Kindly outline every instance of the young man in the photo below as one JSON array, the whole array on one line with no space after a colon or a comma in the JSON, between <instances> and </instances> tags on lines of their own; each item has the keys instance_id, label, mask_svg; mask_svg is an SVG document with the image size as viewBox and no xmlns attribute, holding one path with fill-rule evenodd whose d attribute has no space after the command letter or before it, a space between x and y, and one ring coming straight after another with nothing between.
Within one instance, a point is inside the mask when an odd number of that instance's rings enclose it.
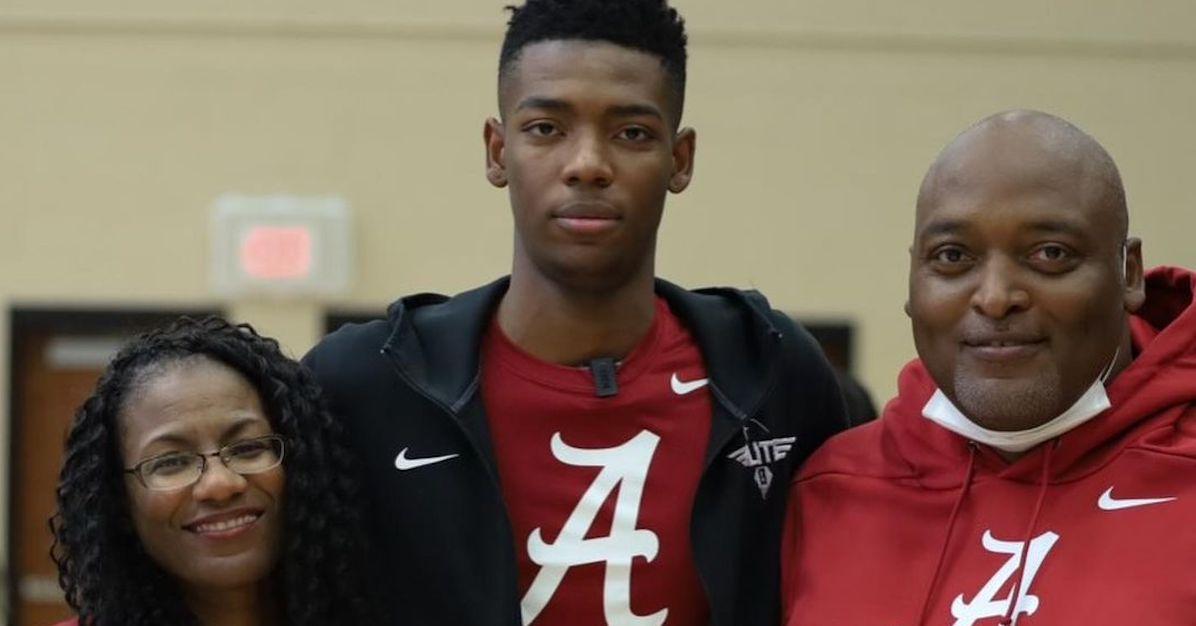
<instances>
[{"instance_id":1,"label":"young man","mask_svg":"<svg viewBox=\"0 0 1196 626\"><path fill-rule=\"evenodd\" d=\"M991 116L963 133L943 151L925 178L918 199L907 308L919 357L901 373L899 394L879 421L836 437L809 461L794 484L784 557L787 626L854 624L993 626L1000 624L1176 625L1196 622L1196 585L1189 573L1196 542L1191 522L1196 515L1196 275L1174 267L1143 272L1141 241L1127 237L1127 202L1115 164L1099 143L1064 120L1041 113L1016 111Z\"/></svg>"},{"instance_id":2,"label":"young man","mask_svg":"<svg viewBox=\"0 0 1196 626\"><path fill-rule=\"evenodd\" d=\"M842 423L843 411L834 376L812 340L757 294L721 288L693 293L654 278L656 234L667 192L683 192L692 175L695 133L680 126L685 80L685 36L681 18L661 0L531 0L513 12L499 61L499 117L485 122L486 176L494 186L508 188L515 222L514 260L510 277L452 298L426 294L401 299L390 308L388 320L344 329L326 339L307 356L364 467L369 522L383 568L382 583L397 624L764 625L779 623L779 542L787 487L793 469Z\"/></svg>"}]
</instances>

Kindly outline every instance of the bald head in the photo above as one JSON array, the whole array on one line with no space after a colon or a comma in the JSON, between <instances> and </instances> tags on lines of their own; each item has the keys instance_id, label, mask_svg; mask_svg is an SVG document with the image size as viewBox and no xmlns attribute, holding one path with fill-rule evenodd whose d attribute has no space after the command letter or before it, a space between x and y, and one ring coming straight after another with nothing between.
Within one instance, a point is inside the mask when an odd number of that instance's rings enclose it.
<instances>
[{"instance_id":1,"label":"bald head","mask_svg":"<svg viewBox=\"0 0 1196 626\"><path fill-rule=\"evenodd\" d=\"M997 182L1024 187L1028 192L1050 187L1080 200L1086 209L1097 211L1111 228L1108 234L1118 242L1125 240L1129 228L1125 193L1116 164L1104 148L1092 137L1066 120L1043 112L1028 110L1013 110L995 114L978 122L957 136L938 156L923 179L917 200L918 222L922 223L926 211L937 204L945 193L964 192L970 187Z\"/></svg>"}]
</instances>

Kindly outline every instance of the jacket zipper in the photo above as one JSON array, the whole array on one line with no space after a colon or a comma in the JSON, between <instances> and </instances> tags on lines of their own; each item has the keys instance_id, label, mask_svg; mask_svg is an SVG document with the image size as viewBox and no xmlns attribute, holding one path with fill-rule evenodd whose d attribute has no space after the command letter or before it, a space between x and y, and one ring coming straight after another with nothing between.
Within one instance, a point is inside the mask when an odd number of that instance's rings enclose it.
<instances>
[{"instance_id":1,"label":"jacket zipper","mask_svg":"<svg viewBox=\"0 0 1196 626\"><path fill-rule=\"evenodd\" d=\"M743 433L746 445L751 446L750 428L751 416L773 393L775 385L775 376L770 376L769 387L760 397L760 402L747 413L735 406L711 381L711 390L718 404L734 418L740 422L738 429L732 429L717 442L716 451L705 464L699 482L697 493L701 492L712 468L738 434ZM690 526L691 549L695 557L695 569L703 589L710 612L710 622L712 626L718 624L707 578L697 561L698 548L693 543L693 526L698 520L694 510L691 514ZM773 330L768 334L772 340L768 356L770 360L775 360L777 347L782 339L780 331ZM712 414L712 420L716 417Z\"/></svg>"},{"instance_id":2,"label":"jacket zipper","mask_svg":"<svg viewBox=\"0 0 1196 626\"><path fill-rule=\"evenodd\" d=\"M745 441L745 445L752 445L752 439L750 432L751 422L755 422L768 432L767 427L752 418L752 417L774 392L776 381L776 376L770 374L768 382L769 386L761 396L759 402L748 411L744 411L732 403L712 381L710 385L713 394L720 405L735 419L739 421L739 429L730 431L725 435L722 441L718 442L717 453L711 456L703 470L703 478L737 434L742 433ZM783 337L779 331L773 330L768 333L772 341L767 357L771 362L776 360L776 347Z\"/></svg>"},{"instance_id":3,"label":"jacket zipper","mask_svg":"<svg viewBox=\"0 0 1196 626\"><path fill-rule=\"evenodd\" d=\"M502 521L506 527L508 537L512 537L510 518L497 476L470 434L460 422L451 408L427 392L403 372L396 362L397 358L388 346L384 346L379 350L386 358L392 369L404 384L413 389L421 396L442 410L456 426L461 434L468 443L474 454L482 463L493 487L498 496L497 498L502 512ZM508 563L509 569L514 571L514 581L518 581L518 563ZM522 623L522 618L517 615L516 624ZM521 602L517 602L515 610L519 611ZM517 582L516 584L516 597L518 598Z\"/></svg>"}]
</instances>

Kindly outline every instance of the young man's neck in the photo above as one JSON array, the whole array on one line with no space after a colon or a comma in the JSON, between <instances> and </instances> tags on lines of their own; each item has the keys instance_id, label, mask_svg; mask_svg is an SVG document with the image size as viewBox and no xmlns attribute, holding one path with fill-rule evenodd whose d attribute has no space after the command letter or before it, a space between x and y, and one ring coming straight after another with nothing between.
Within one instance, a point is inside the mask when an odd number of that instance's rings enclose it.
<instances>
[{"instance_id":1,"label":"young man's neck","mask_svg":"<svg viewBox=\"0 0 1196 626\"><path fill-rule=\"evenodd\" d=\"M497 322L507 337L524 351L543 361L565 365L581 365L592 359L604 357L624 358L638 345L652 327L655 310L654 275L649 267L627 283L611 291L599 293L569 290L534 272L513 271L510 286L498 307Z\"/></svg>"},{"instance_id":2,"label":"young man's neck","mask_svg":"<svg viewBox=\"0 0 1196 626\"><path fill-rule=\"evenodd\" d=\"M184 589L184 596L187 604L203 626L276 626L282 624L279 607L268 583L255 586L225 589L199 588Z\"/></svg>"}]
</instances>

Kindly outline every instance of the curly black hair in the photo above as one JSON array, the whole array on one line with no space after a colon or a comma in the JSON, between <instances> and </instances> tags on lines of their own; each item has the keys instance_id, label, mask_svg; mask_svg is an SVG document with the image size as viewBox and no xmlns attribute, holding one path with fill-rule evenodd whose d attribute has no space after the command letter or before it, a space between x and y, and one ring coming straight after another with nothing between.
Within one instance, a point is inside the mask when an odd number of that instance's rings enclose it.
<instances>
[{"instance_id":1,"label":"curly black hair","mask_svg":"<svg viewBox=\"0 0 1196 626\"><path fill-rule=\"evenodd\" d=\"M94 392L78 410L68 437L57 493L57 513L49 520L54 539L52 554L67 601L87 626L185 626L199 623L183 601L178 585L147 556L132 526L119 447L119 415L127 399L164 365L202 356L233 368L256 388L275 432L287 440L285 466L284 537L279 568L274 574L285 622L291 626L358 626L373 621L372 609L362 571L364 544L353 461L340 444L340 428L326 410L313 377L295 361L283 355L276 340L263 337L247 324L233 325L215 316L198 320L183 317L166 328L146 333L126 345L107 367Z\"/></svg>"},{"instance_id":2,"label":"curly black hair","mask_svg":"<svg viewBox=\"0 0 1196 626\"><path fill-rule=\"evenodd\" d=\"M682 114L686 80L687 37L683 18L663 0L527 0L522 7L508 6L511 15L501 48L499 66L500 84L525 46L542 41L571 39L608 42L649 53L659 57L671 84L674 98L674 123L679 123Z\"/></svg>"}]
</instances>

